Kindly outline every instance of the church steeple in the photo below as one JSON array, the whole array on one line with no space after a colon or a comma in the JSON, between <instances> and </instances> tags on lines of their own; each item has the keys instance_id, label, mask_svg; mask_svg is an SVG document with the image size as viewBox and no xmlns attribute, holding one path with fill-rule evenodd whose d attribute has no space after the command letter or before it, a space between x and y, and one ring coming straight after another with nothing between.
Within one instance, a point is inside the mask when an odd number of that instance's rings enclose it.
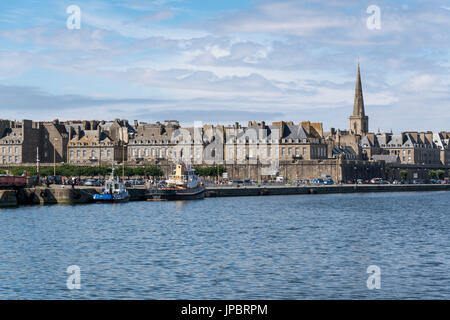
<instances>
[{"instance_id":1,"label":"church steeple","mask_svg":"<svg viewBox=\"0 0 450 320\"><path fill-rule=\"evenodd\" d=\"M355 94L353 112L352 116L350 118L350 132L353 134L363 135L368 133L368 118L365 114L365 111L363 95L362 85L360 69L360 64L358 63L357 79L356 80Z\"/></svg>"},{"instance_id":2,"label":"church steeple","mask_svg":"<svg viewBox=\"0 0 450 320\"><path fill-rule=\"evenodd\" d=\"M353 116L365 116L364 104L363 93L362 88L360 70L360 66L358 62L357 81L356 79L355 96L354 101Z\"/></svg>"}]
</instances>

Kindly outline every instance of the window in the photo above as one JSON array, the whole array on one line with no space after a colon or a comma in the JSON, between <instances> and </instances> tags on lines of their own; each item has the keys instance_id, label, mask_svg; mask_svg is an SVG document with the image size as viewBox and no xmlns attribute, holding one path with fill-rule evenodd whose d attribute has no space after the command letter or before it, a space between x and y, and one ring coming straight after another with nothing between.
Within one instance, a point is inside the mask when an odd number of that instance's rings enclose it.
<instances>
[{"instance_id":1,"label":"window","mask_svg":"<svg viewBox=\"0 0 450 320\"><path fill-rule=\"evenodd\" d=\"M296 157L300 156L300 152L299 148L295 148L295 155Z\"/></svg>"},{"instance_id":2,"label":"window","mask_svg":"<svg viewBox=\"0 0 450 320\"><path fill-rule=\"evenodd\" d=\"M292 148L288 148L288 155L292 155Z\"/></svg>"},{"instance_id":3,"label":"window","mask_svg":"<svg viewBox=\"0 0 450 320\"><path fill-rule=\"evenodd\" d=\"M304 156L305 155L307 154L307 148L305 147L303 147L302 151Z\"/></svg>"},{"instance_id":4,"label":"window","mask_svg":"<svg viewBox=\"0 0 450 320\"><path fill-rule=\"evenodd\" d=\"M80 152L81 151L77 150L77 158L81 157L80 156Z\"/></svg>"},{"instance_id":5,"label":"window","mask_svg":"<svg viewBox=\"0 0 450 320\"><path fill-rule=\"evenodd\" d=\"M83 157L86 157L86 150L83 150Z\"/></svg>"},{"instance_id":6,"label":"window","mask_svg":"<svg viewBox=\"0 0 450 320\"><path fill-rule=\"evenodd\" d=\"M282 154L284 157L285 153L285 148L282 148Z\"/></svg>"},{"instance_id":7,"label":"window","mask_svg":"<svg viewBox=\"0 0 450 320\"><path fill-rule=\"evenodd\" d=\"M15 147L15 152L17 155L18 151L18 147Z\"/></svg>"},{"instance_id":8,"label":"window","mask_svg":"<svg viewBox=\"0 0 450 320\"><path fill-rule=\"evenodd\" d=\"M107 158L110 158L111 156L111 150L107 150Z\"/></svg>"}]
</instances>

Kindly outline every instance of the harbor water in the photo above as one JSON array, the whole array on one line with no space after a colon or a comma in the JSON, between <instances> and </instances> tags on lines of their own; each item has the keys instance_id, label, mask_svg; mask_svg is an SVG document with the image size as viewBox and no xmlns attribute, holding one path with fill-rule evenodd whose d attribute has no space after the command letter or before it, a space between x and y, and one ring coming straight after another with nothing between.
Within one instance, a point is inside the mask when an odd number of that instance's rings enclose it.
<instances>
[{"instance_id":1,"label":"harbor water","mask_svg":"<svg viewBox=\"0 0 450 320\"><path fill-rule=\"evenodd\" d=\"M0 209L0 299L421 299L450 299L450 192L406 192L398 193L337 194L223 198L211 198L199 201L173 202L133 202L118 204L96 204L69 206L34 206ZM367 284L367 268L374 265L380 268L380 289L369 290ZM69 266L78 266L80 271L80 289L69 290L67 284Z\"/></svg>"}]
</instances>

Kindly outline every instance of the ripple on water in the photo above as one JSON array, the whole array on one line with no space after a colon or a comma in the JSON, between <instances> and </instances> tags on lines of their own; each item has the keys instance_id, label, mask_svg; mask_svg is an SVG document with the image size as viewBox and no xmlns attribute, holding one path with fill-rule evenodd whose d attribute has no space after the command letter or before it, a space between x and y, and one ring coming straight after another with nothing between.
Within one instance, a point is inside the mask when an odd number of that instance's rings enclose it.
<instances>
[{"instance_id":1,"label":"ripple on water","mask_svg":"<svg viewBox=\"0 0 450 320\"><path fill-rule=\"evenodd\" d=\"M315 195L227 198L218 198L189 202L134 202L118 205L95 205L28 207L0 210L0 297L5 298L32 299L249 299L412 299L421 298L450 299L450 258L448 246L450 234L449 192L429 193ZM82 290L70 292L66 287L67 267L71 265L77 265L81 267ZM370 292L366 286L368 265L378 265L382 271L382 290Z\"/></svg>"}]
</instances>

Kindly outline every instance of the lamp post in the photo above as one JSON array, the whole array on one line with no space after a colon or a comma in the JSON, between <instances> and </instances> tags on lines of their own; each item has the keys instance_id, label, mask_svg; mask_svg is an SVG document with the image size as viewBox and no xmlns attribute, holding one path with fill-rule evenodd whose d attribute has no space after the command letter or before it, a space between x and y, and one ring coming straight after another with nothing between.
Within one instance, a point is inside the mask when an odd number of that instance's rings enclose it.
<instances>
[{"instance_id":1,"label":"lamp post","mask_svg":"<svg viewBox=\"0 0 450 320\"><path fill-rule=\"evenodd\" d=\"M122 140L122 180L124 180L124 167L125 155L124 151L125 153L125 144Z\"/></svg>"},{"instance_id":2,"label":"lamp post","mask_svg":"<svg viewBox=\"0 0 450 320\"><path fill-rule=\"evenodd\" d=\"M39 151L39 147L37 147L36 150L36 156L37 176L36 180L39 184L40 176L40 166Z\"/></svg>"},{"instance_id":3,"label":"lamp post","mask_svg":"<svg viewBox=\"0 0 450 320\"><path fill-rule=\"evenodd\" d=\"M54 176L56 176L56 141L58 141L58 138L54 138L54 142L53 146L54 152Z\"/></svg>"}]
</instances>

